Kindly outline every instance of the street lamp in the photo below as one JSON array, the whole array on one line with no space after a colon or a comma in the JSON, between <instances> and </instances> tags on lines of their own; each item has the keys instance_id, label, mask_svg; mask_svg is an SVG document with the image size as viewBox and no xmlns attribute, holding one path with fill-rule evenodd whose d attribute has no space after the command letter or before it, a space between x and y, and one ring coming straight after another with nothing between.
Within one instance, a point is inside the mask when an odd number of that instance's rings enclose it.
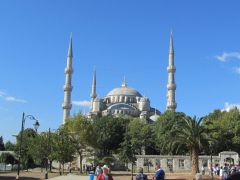
<instances>
[{"instance_id":1,"label":"street lamp","mask_svg":"<svg viewBox=\"0 0 240 180\"><path fill-rule=\"evenodd\" d=\"M212 163L212 159L213 161L212 156L212 150L213 146L212 148L212 143L209 144L210 152L210 156L211 166L210 164L211 172L211 179L213 180L213 171L212 166L213 168Z\"/></svg>"},{"instance_id":2,"label":"street lamp","mask_svg":"<svg viewBox=\"0 0 240 180\"><path fill-rule=\"evenodd\" d=\"M20 140L19 151L18 166L16 180L19 180L20 168L20 162L22 147L22 141L24 128L25 122L27 118L31 120L35 121L35 123L33 125L36 132L40 125L38 121L34 116L30 115L25 115L25 114L23 111L22 118L22 122L20 136Z\"/></svg>"},{"instance_id":3,"label":"street lamp","mask_svg":"<svg viewBox=\"0 0 240 180\"><path fill-rule=\"evenodd\" d=\"M51 133L51 129L49 127L48 136L48 144L47 142L48 146L49 149L48 150L48 153L52 152L51 151L50 138ZM48 165L49 155L47 155L46 160L46 166L45 179L48 179Z\"/></svg>"}]
</instances>

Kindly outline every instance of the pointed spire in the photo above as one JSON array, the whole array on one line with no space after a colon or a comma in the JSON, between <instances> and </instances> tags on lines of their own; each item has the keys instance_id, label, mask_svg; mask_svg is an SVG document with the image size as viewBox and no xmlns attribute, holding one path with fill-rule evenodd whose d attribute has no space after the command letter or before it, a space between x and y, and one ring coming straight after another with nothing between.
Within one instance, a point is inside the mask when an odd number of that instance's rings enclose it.
<instances>
[{"instance_id":1,"label":"pointed spire","mask_svg":"<svg viewBox=\"0 0 240 180\"><path fill-rule=\"evenodd\" d=\"M72 74L73 73L72 62L73 57L72 56L72 33L70 36L70 41L68 50L67 63L65 70L66 80L65 78L64 91L64 101L62 105L63 111L63 124L64 124L66 120L70 115L70 111L72 107L71 100L71 94L73 87L71 84Z\"/></svg>"},{"instance_id":2,"label":"pointed spire","mask_svg":"<svg viewBox=\"0 0 240 180\"><path fill-rule=\"evenodd\" d=\"M172 36L172 32L171 30L170 37L170 42L169 49L169 53L174 53L173 40Z\"/></svg>"},{"instance_id":3,"label":"pointed spire","mask_svg":"<svg viewBox=\"0 0 240 180\"><path fill-rule=\"evenodd\" d=\"M157 115L157 109L155 107L155 115Z\"/></svg>"},{"instance_id":4,"label":"pointed spire","mask_svg":"<svg viewBox=\"0 0 240 180\"><path fill-rule=\"evenodd\" d=\"M94 66L94 71L93 75L92 86L91 98L94 99L97 97L96 90L96 69Z\"/></svg>"},{"instance_id":5,"label":"pointed spire","mask_svg":"<svg viewBox=\"0 0 240 180\"><path fill-rule=\"evenodd\" d=\"M68 51L68 57L73 57L72 46L72 33L70 33L70 39Z\"/></svg>"},{"instance_id":6,"label":"pointed spire","mask_svg":"<svg viewBox=\"0 0 240 180\"><path fill-rule=\"evenodd\" d=\"M173 40L172 33L171 31L170 37L169 54L169 64L167 68L168 74L167 94L167 110L170 110L175 111L175 110L177 106L175 99L176 84L175 83L175 76L174 76L176 69L174 65L174 55Z\"/></svg>"},{"instance_id":7,"label":"pointed spire","mask_svg":"<svg viewBox=\"0 0 240 180\"><path fill-rule=\"evenodd\" d=\"M126 77L124 76L123 78L122 87L127 87L126 81Z\"/></svg>"}]
</instances>

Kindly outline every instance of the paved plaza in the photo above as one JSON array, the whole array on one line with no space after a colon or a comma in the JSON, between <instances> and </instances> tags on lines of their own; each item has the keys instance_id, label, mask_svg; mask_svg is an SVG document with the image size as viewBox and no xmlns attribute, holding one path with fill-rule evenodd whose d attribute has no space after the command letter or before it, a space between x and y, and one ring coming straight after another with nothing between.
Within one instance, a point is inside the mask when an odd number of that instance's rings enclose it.
<instances>
[{"instance_id":1,"label":"paved plaza","mask_svg":"<svg viewBox=\"0 0 240 180\"><path fill-rule=\"evenodd\" d=\"M89 176L83 176L71 174L69 174L65 176L60 176L52 178L49 179L53 180L89 180L90 179Z\"/></svg>"}]
</instances>

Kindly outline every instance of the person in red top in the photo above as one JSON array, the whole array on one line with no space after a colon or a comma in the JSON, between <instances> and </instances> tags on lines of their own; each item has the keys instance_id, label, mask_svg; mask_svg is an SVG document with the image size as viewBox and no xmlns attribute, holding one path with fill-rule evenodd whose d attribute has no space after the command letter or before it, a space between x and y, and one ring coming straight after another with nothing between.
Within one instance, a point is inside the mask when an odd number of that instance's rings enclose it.
<instances>
[{"instance_id":1,"label":"person in red top","mask_svg":"<svg viewBox=\"0 0 240 180\"><path fill-rule=\"evenodd\" d=\"M111 174L109 173L109 169L107 165L105 165L102 167L103 171L99 176L98 174L97 180L113 180L113 178Z\"/></svg>"}]
</instances>

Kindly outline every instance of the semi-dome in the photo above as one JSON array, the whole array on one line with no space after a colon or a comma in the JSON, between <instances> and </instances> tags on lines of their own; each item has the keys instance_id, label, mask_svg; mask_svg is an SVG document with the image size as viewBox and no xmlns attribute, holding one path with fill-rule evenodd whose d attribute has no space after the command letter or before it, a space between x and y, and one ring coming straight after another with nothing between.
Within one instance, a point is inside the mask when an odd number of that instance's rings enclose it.
<instances>
[{"instance_id":1,"label":"semi-dome","mask_svg":"<svg viewBox=\"0 0 240 180\"><path fill-rule=\"evenodd\" d=\"M135 96L142 97L142 95L136 90L132 88L128 87L127 86L125 81L124 79L122 86L114 89L107 94L107 96Z\"/></svg>"},{"instance_id":2,"label":"semi-dome","mask_svg":"<svg viewBox=\"0 0 240 180\"><path fill-rule=\"evenodd\" d=\"M148 118L150 119L154 122L156 122L159 118L160 116L156 114L153 115Z\"/></svg>"},{"instance_id":3,"label":"semi-dome","mask_svg":"<svg viewBox=\"0 0 240 180\"><path fill-rule=\"evenodd\" d=\"M155 122L159 119L160 115L158 114L157 113L157 109L155 107L155 114L149 117L149 119L153 121L154 122Z\"/></svg>"}]
</instances>

